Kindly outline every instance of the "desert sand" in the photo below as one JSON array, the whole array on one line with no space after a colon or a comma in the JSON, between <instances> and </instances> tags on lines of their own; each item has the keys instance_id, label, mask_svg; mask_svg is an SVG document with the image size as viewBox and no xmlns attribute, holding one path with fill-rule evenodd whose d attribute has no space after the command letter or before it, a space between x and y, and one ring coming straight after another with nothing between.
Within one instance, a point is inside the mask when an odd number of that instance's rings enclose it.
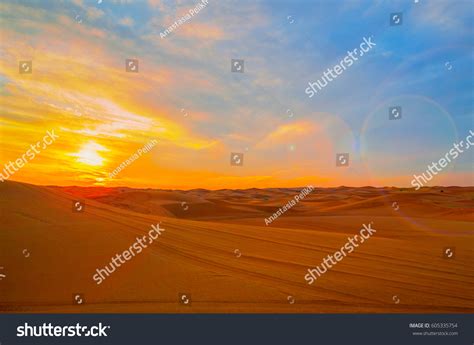
<instances>
[{"instance_id":1,"label":"desert sand","mask_svg":"<svg viewBox=\"0 0 474 345\"><path fill-rule=\"evenodd\" d=\"M5 312L181 313L212 312L249 313L261 312L284 313L428 313L474 312L474 187L430 187L415 191L411 189L363 187L318 188L267 227L264 221L297 194L301 188L288 189L206 190L175 191L122 188L47 187L8 181L0 184L0 266L5 277L0 282L0 311ZM311 285L304 280L307 269L318 265L326 255L332 254L370 221L377 233ZM154 244L125 264L98 286L92 278L97 268L103 267L118 253L122 252L159 222L165 231ZM85 212L73 212L72 203L79 198L85 200ZM177 300L180 293L188 294L191 303L184 305ZM445 247L454 248L454 257L446 258L443 254ZM81 294L84 302L79 305L74 301L75 294Z\"/></svg>"}]
</instances>

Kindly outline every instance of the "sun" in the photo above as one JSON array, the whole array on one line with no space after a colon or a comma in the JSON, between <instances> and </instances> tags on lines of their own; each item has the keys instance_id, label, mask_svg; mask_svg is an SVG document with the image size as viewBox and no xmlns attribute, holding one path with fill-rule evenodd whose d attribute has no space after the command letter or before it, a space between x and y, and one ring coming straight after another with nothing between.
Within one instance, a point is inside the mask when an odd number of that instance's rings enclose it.
<instances>
[{"instance_id":1,"label":"sun","mask_svg":"<svg viewBox=\"0 0 474 345\"><path fill-rule=\"evenodd\" d=\"M98 152L105 151L110 151L94 141L89 141L82 146L79 152L72 154L72 156L76 157L77 161L78 162L86 165L98 167L96 166L103 166L105 159Z\"/></svg>"}]
</instances>

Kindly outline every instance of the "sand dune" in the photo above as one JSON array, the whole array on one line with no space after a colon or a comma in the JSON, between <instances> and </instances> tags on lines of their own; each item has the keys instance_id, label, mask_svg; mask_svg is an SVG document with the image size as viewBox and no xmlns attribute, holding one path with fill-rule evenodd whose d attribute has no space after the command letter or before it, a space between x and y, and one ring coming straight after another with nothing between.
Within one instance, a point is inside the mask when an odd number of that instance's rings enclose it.
<instances>
[{"instance_id":1,"label":"sand dune","mask_svg":"<svg viewBox=\"0 0 474 345\"><path fill-rule=\"evenodd\" d=\"M473 238L474 188L424 188L419 191L391 188L317 188L301 202L267 227L264 220L298 193L299 189L165 191L123 188L70 188L44 187L14 182L0 183L0 264L6 277L0 283L0 310L22 312L286 312L290 313L417 312L474 312L474 242ZM326 255L338 250L350 236L357 234L363 223L373 222L376 234L310 286L304 280L307 268L317 266ZM96 269L105 266L115 254L122 252L159 221L166 230L154 244L126 263L98 286L91 278ZM72 212L72 201L85 198L86 205L84 213ZM190 305L181 305L177 299L180 292L192 296ZM455 258L446 260L442 254L445 247L455 247ZM72 295L83 294L85 304L75 305Z\"/></svg>"}]
</instances>

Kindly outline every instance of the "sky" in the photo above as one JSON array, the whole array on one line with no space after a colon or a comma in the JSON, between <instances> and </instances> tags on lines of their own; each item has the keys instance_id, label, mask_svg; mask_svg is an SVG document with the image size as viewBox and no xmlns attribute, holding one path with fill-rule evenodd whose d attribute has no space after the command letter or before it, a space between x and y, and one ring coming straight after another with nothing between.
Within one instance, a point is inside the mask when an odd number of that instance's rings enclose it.
<instances>
[{"instance_id":1,"label":"sky","mask_svg":"<svg viewBox=\"0 0 474 345\"><path fill-rule=\"evenodd\" d=\"M0 170L9 162L19 158L49 131L54 130L59 137L9 178L13 180L43 185L124 186L144 188L191 189L250 188L320 186L390 186L409 187L414 174L420 175L474 129L473 112L474 7L471 1L328 1L249 1L209 1L202 9L167 35L162 35L168 27L198 5L200 1L144 0L46 1L2 1L0 5ZM473 162L474 150L466 150L427 185L474 185ZM311 98L305 92L306 88L363 42L364 38L370 38L376 45ZM152 139L158 143L113 177L108 175ZM125 59L138 59L138 73L125 72ZM244 73L231 72L231 59L244 59ZM402 108L402 119L389 121L388 112L394 105ZM349 153L349 165L342 167L336 165L337 153ZM32 61L32 73L19 73L19 61ZM390 26L390 14L402 12L402 25ZM243 165L231 165L231 153L243 153Z\"/></svg>"}]
</instances>

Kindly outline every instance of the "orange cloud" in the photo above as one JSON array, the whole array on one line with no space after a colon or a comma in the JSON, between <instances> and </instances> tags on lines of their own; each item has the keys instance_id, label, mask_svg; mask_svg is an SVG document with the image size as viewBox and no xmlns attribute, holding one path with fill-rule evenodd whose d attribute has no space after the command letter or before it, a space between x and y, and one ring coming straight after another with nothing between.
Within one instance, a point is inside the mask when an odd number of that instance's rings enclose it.
<instances>
[{"instance_id":1,"label":"orange cloud","mask_svg":"<svg viewBox=\"0 0 474 345\"><path fill-rule=\"evenodd\" d=\"M213 40L221 40L225 38L225 34L223 30L219 27L217 25L204 23L190 22L183 25L177 30L173 34L184 37L192 39Z\"/></svg>"},{"instance_id":2,"label":"orange cloud","mask_svg":"<svg viewBox=\"0 0 474 345\"><path fill-rule=\"evenodd\" d=\"M316 130L316 126L312 123L308 121L300 121L298 122L294 122L292 123L279 125L276 129L271 132L262 140L257 144L257 148L266 148L274 146L276 144L280 144L288 142L294 139L299 137L308 135Z\"/></svg>"}]
</instances>

